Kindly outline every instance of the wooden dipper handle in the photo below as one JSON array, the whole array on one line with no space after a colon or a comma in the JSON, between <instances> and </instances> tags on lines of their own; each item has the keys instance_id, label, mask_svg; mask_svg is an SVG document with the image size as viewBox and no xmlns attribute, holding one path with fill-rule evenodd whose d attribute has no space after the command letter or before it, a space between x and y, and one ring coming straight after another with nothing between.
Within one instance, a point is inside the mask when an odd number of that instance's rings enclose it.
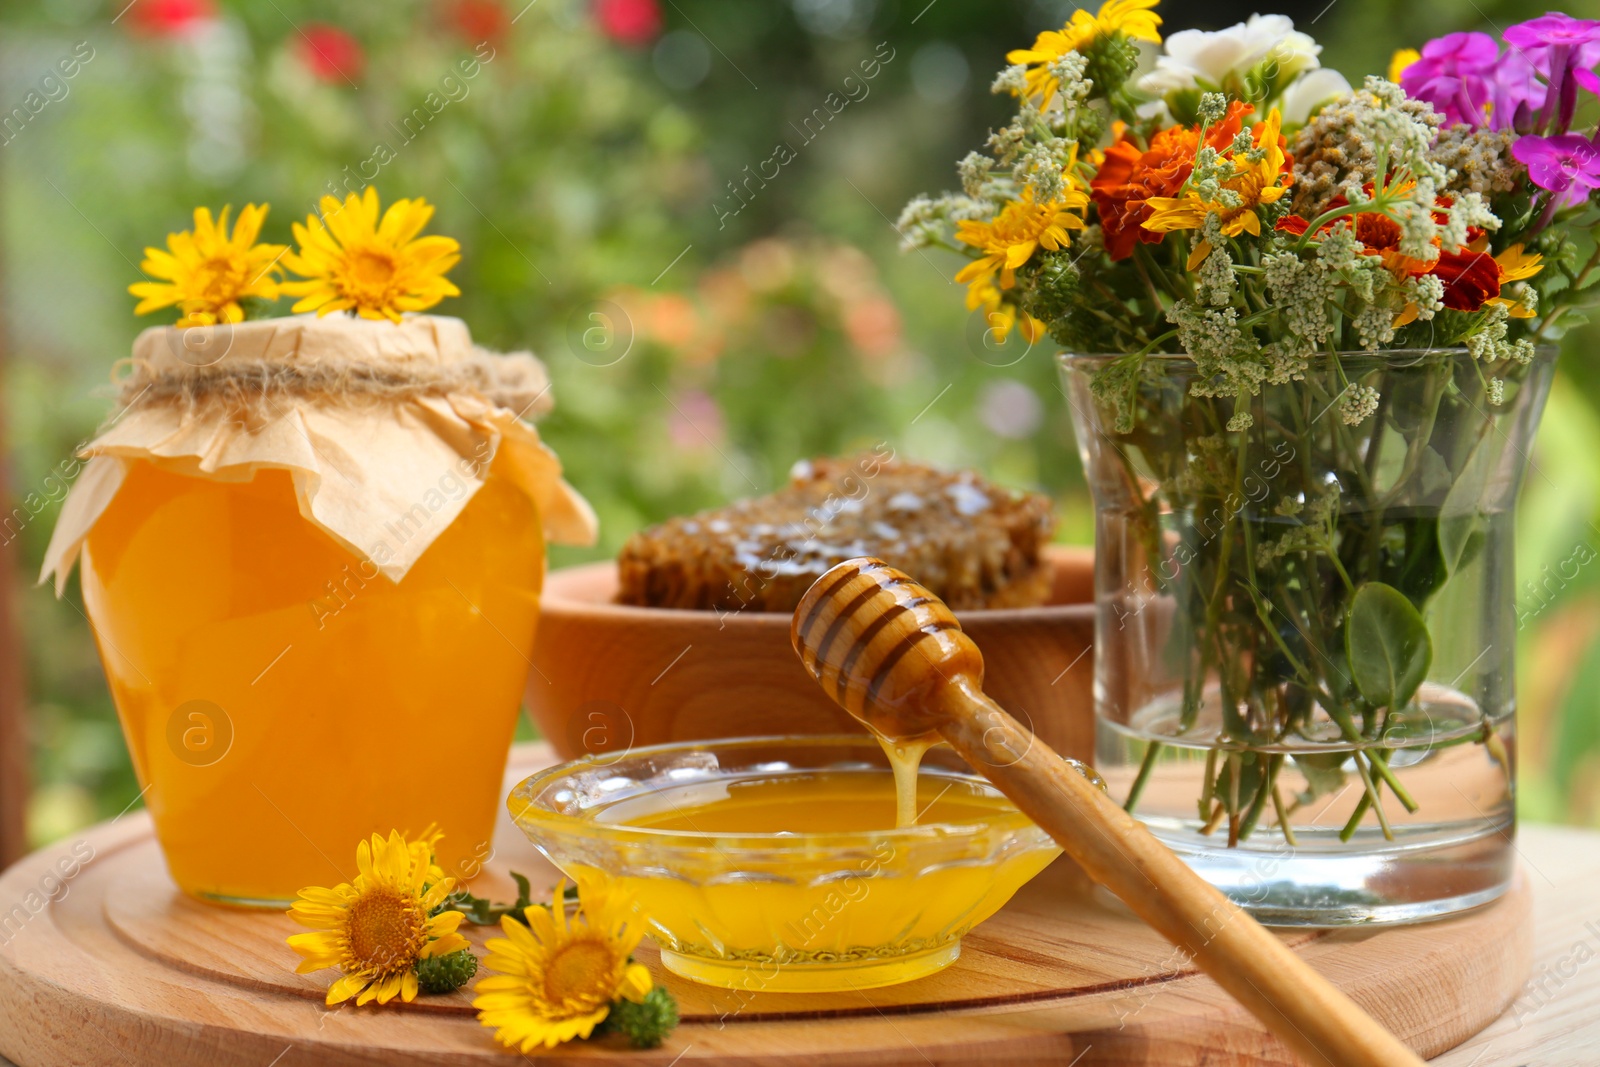
<instances>
[{"instance_id":1,"label":"wooden dipper handle","mask_svg":"<svg viewBox=\"0 0 1600 1067\"><path fill-rule=\"evenodd\" d=\"M1142 825L982 693L983 659L946 605L906 575L877 559L861 558L836 565L812 586L796 609L790 636L805 666L836 702L879 734L897 740L938 733L1062 846L1084 870L1172 943L1187 952L1203 970L1309 1064L1337 1067L1422 1067L1423 1061L1257 922L1189 868Z\"/></svg>"}]
</instances>

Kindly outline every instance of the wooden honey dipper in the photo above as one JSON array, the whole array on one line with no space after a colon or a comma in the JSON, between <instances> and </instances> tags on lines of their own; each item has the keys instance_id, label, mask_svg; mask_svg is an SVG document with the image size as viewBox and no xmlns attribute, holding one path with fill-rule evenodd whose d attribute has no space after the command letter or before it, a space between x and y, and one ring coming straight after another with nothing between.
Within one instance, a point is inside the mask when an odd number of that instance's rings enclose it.
<instances>
[{"instance_id":1,"label":"wooden honey dipper","mask_svg":"<svg viewBox=\"0 0 1600 1067\"><path fill-rule=\"evenodd\" d=\"M806 668L838 703L877 734L896 742L941 736L1057 842L1090 875L1163 936L1190 955L1203 970L1308 1063L1345 1067L1423 1067L1421 1059L1273 935L1197 874L1086 777L1018 723L982 692L983 657L944 602L903 573L875 558L859 558L836 565L814 583L794 611L791 639Z\"/></svg>"}]
</instances>

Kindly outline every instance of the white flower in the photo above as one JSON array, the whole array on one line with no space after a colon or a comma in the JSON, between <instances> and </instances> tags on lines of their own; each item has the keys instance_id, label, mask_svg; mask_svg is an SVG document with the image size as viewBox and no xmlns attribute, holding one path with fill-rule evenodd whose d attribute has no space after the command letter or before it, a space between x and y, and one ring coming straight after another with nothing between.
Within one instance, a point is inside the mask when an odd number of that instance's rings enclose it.
<instances>
[{"instance_id":1,"label":"white flower","mask_svg":"<svg viewBox=\"0 0 1600 1067\"><path fill-rule=\"evenodd\" d=\"M1139 104L1135 110L1139 119L1153 122L1160 127L1166 127L1174 124L1174 120L1165 101L1161 99L1156 99Z\"/></svg>"},{"instance_id":2,"label":"white flower","mask_svg":"<svg viewBox=\"0 0 1600 1067\"><path fill-rule=\"evenodd\" d=\"M1380 395L1376 388L1362 385L1354 385L1347 390L1340 403L1340 417L1345 424L1353 426L1359 425L1372 415L1378 407Z\"/></svg>"},{"instance_id":3,"label":"white flower","mask_svg":"<svg viewBox=\"0 0 1600 1067\"><path fill-rule=\"evenodd\" d=\"M1159 96L1175 90L1215 89L1242 78L1246 72L1269 59L1276 64L1277 82L1283 83L1303 71L1318 67L1321 46L1306 34L1294 30L1292 20L1282 15L1252 15L1248 21L1214 33L1188 29L1170 35L1165 42L1166 52L1157 59L1156 69L1139 80L1139 89Z\"/></svg>"},{"instance_id":4,"label":"white flower","mask_svg":"<svg viewBox=\"0 0 1600 1067\"><path fill-rule=\"evenodd\" d=\"M1306 72L1286 88L1280 99L1279 108L1285 124L1304 124L1316 107L1352 92L1352 87L1341 73L1331 68L1318 68Z\"/></svg>"},{"instance_id":5,"label":"white flower","mask_svg":"<svg viewBox=\"0 0 1600 1067\"><path fill-rule=\"evenodd\" d=\"M1444 309L1443 299L1444 291L1443 281L1437 275L1429 274L1408 279L1404 284L1407 299L1417 307L1417 318L1421 321L1431 321L1437 312Z\"/></svg>"}]
</instances>

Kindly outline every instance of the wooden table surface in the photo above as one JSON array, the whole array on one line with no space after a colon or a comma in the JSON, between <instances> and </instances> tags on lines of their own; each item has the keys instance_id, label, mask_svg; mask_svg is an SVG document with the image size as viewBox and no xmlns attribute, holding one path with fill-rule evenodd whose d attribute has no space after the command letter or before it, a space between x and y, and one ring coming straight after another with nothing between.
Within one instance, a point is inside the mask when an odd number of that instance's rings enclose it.
<instances>
[{"instance_id":1,"label":"wooden table surface","mask_svg":"<svg viewBox=\"0 0 1600 1067\"><path fill-rule=\"evenodd\" d=\"M1536 947L1532 977L1509 1011L1482 1033L1431 1062L1442 1067L1593 1067L1600 1059L1600 917L1600 833L1549 826L1522 826L1517 845L1534 899ZM54 1067L47 1064L14 1065L0 1056L0 1067Z\"/></svg>"}]
</instances>

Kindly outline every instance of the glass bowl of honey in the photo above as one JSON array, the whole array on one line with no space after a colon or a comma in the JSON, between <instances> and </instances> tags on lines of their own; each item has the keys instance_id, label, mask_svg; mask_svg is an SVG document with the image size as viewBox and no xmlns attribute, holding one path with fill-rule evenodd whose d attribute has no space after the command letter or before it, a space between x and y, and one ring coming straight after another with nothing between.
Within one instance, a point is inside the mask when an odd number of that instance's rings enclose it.
<instances>
[{"instance_id":1,"label":"glass bowl of honey","mask_svg":"<svg viewBox=\"0 0 1600 1067\"><path fill-rule=\"evenodd\" d=\"M596 880L637 897L668 970L701 983L753 992L848 991L905 982L934 973L957 960L962 936L1000 909L1016 891L1059 855L1060 847L954 752L940 745L926 753L916 777L917 822L896 827L896 784L885 750L868 736L809 736L687 742L593 755L545 770L518 785L507 800L514 822L553 863L574 879Z\"/></svg>"}]
</instances>

